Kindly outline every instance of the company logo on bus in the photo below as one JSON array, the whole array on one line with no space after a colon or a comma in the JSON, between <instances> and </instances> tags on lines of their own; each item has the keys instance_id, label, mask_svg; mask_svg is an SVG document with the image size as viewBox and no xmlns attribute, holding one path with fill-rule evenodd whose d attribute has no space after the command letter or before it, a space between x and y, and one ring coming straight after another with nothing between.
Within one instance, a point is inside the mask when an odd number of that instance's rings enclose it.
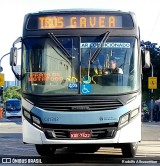
<instances>
[{"instance_id":1,"label":"company logo on bus","mask_svg":"<svg viewBox=\"0 0 160 166\"><path fill-rule=\"evenodd\" d=\"M87 106L74 106L70 109L75 110L89 110L91 109Z\"/></svg>"}]
</instances>

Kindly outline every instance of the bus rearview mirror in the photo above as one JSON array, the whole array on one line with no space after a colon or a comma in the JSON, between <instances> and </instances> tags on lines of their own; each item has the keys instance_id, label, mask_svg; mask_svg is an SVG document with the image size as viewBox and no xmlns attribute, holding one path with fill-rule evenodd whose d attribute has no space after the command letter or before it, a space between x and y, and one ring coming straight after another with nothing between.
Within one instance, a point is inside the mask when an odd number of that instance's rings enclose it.
<instances>
[{"instance_id":1,"label":"bus rearview mirror","mask_svg":"<svg viewBox=\"0 0 160 166\"><path fill-rule=\"evenodd\" d=\"M145 56L144 54L145 58L145 61L144 68L150 68L151 61L150 60L150 51L149 50L145 50Z\"/></svg>"},{"instance_id":2,"label":"bus rearview mirror","mask_svg":"<svg viewBox=\"0 0 160 166\"><path fill-rule=\"evenodd\" d=\"M16 66L17 64L17 48L16 47L12 47L10 51L10 66Z\"/></svg>"}]
</instances>

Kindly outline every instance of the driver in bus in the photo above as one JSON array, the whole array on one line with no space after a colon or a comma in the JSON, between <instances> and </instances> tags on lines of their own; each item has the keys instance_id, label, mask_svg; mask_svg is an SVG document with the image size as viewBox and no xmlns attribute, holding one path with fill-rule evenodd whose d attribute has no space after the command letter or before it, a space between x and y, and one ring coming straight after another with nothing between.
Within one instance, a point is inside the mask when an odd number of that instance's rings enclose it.
<instances>
[{"instance_id":1,"label":"driver in bus","mask_svg":"<svg viewBox=\"0 0 160 166\"><path fill-rule=\"evenodd\" d=\"M105 72L104 70L104 74L108 75L106 74L113 74L111 73L116 74L123 74L123 70L122 69L117 67L117 63L116 60L111 60L110 63L109 67Z\"/></svg>"}]
</instances>

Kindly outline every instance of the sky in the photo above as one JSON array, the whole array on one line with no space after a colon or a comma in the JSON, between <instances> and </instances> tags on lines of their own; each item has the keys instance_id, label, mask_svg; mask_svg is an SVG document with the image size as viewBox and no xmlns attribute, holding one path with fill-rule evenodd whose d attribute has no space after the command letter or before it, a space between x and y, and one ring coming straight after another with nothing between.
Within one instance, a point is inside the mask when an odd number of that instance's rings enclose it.
<instances>
[{"instance_id":1,"label":"sky","mask_svg":"<svg viewBox=\"0 0 160 166\"><path fill-rule=\"evenodd\" d=\"M104 9L115 9L129 11L133 11L136 15L137 20L141 31L141 40L147 41L151 41L153 43L157 43L160 47L160 17L159 0L0 0L0 59L4 55L9 52L12 45L15 40L20 36L22 36L22 30L24 15L31 12L35 12L43 10L63 9L76 8L90 8L99 9L97 8ZM5 81L13 81L15 78L13 74L9 65L9 56L5 56L1 61L1 65L3 68L3 72L5 75Z\"/></svg>"}]
</instances>

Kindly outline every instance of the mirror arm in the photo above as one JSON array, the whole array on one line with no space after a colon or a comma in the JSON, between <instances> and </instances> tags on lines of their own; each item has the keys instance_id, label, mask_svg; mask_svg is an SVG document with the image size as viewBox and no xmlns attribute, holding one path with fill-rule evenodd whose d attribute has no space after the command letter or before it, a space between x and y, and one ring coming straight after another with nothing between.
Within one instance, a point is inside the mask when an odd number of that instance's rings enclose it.
<instances>
[{"instance_id":1,"label":"mirror arm","mask_svg":"<svg viewBox=\"0 0 160 166\"><path fill-rule=\"evenodd\" d=\"M13 67L14 66L11 67L12 71L17 79L17 80L21 80L21 75L20 75L17 73L15 71Z\"/></svg>"},{"instance_id":2,"label":"mirror arm","mask_svg":"<svg viewBox=\"0 0 160 166\"><path fill-rule=\"evenodd\" d=\"M16 44L20 42L22 42L22 37L19 37L14 41L13 46L14 48Z\"/></svg>"}]
</instances>

